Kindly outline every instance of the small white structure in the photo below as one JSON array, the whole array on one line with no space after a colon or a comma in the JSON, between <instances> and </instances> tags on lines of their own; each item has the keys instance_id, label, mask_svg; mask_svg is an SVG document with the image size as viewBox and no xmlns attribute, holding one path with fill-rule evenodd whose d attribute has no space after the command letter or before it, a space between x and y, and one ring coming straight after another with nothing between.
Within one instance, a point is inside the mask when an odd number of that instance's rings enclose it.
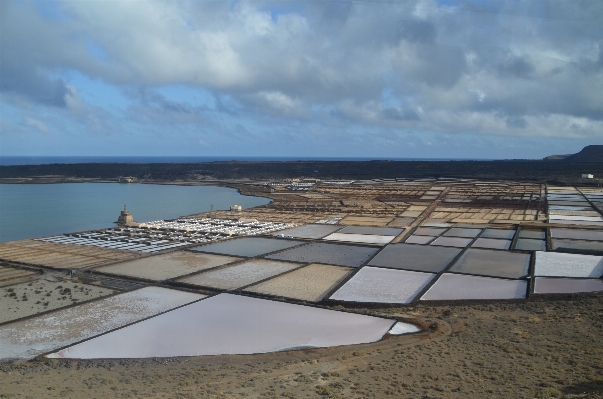
<instances>
[{"instance_id":1,"label":"small white structure","mask_svg":"<svg viewBox=\"0 0 603 399\"><path fill-rule=\"evenodd\" d=\"M238 211L238 212L242 211L242 206L238 205L232 205L230 208L231 211Z\"/></svg>"},{"instance_id":2,"label":"small white structure","mask_svg":"<svg viewBox=\"0 0 603 399\"><path fill-rule=\"evenodd\" d=\"M595 177L591 174L582 174L582 178L584 178L591 179Z\"/></svg>"}]
</instances>

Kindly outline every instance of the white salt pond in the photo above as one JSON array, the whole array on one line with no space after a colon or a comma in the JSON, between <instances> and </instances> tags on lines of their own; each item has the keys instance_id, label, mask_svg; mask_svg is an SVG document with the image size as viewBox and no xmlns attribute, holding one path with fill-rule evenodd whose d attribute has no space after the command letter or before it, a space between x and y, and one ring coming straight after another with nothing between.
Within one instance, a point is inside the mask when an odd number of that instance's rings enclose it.
<instances>
[{"instance_id":1,"label":"white salt pond","mask_svg":"<svg viewBox=\"0 0 603 399\"><path fill-rule=\"evenodd\" d=\"M579 277L582 278L600 278L603 274L603 257L587 255L536 251L535 274L537 276Z\"/></svg>"},{"instance_id":2,"label":"white salt pond","mask_svg":"<svg viewBox=\"0 0 603 399\"><path fill-rule=\"evenodd\" d=\"M204 298L206 296L191 293L157 287L146 287L141 289L98 300L25 320L4 325L0 327L0 360L32 358L39 355L98 335L106 332L191 302Z\"/></svg>"},{"instance_id":3,"label":"white salt pond","mask_svg":"<svg viewBox=\"0 0 603 399\"><path fill-rule=\"evenodd\" d=\"M399 335L417 332L421 330L416 326L408 323L398 322L390 329L389 334L394 335Z\"/></svg>"},{"instance_id":4,"label":"white salt pond","mask_svg":"<svg viewBox=\"0 0 603 399\"><path fill-rule=\"evenodd\" d=\"M387 244L393 240L396 236L389 236L366 234L361 234L333 233L324 238L324 240L331 241L337 241L359 243L372 244L383 245Z\"/></svg>"},{"instance_id":5,"label":"white salt pond","mask_svg":"<svg viewBox=\"0 0 603 399\"><path fill-rule=\"evenodd\" d=\"M344 301L379 303L410 303L427 285L437 274L370 267L363 267L363 268L330 297L330 299Z\"/></svg>"},{"instance_id":6,"label":"white salt pond","mask_svg":"<svg viewBox=\"0 0 603 399\"><path fill-rule=\"evenodd\" d=\"M135 358L264 353L295 349L325 347L374 342L379 340L394 326L395 320L317 308L230 294L219 294L96 338L62 350L47 357L54 358L92 359L97 358Z\"/></svg>"},{"instance_id":7,"label":"white salt pond","mask_svg":"<svg viewBox=\"0 0 603 399\"><path fill-rule=\"evenodd\" d=\"M525 298L527 291L527 281L523 280L508 280L489 277L474 276L444 273L436 282L421 298L421 300L449 300L510 299Z\"/></svg>"}]
</instances>

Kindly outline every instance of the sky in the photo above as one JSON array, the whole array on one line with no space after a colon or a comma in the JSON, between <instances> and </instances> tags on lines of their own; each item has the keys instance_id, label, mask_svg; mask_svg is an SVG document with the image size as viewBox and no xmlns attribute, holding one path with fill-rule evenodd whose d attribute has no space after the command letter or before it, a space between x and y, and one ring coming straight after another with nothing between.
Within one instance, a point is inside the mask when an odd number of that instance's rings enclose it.
<instances>
[{"instance_id":1,"label":"sky","mask_svg":"<svg viewBox=\"0 0 603 399\"><path fill-rule=\"evenodd\" d=\"M573 154L589 144L603 144L603 4L602 0L486 0L238 1L215 0L167 1L135 0L25 1L1 0L0 5L0 156L228 156L531 159L557 154Z\"/></svg>"}]
</instances>

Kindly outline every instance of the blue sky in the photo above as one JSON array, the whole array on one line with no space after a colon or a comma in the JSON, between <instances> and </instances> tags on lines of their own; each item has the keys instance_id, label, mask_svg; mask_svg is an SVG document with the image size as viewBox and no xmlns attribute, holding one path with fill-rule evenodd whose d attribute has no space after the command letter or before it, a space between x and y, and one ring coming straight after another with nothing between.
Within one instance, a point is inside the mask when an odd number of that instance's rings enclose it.
<instances>
[{"instance_id":1,"label":"blue sky","mask_svg":"<svg viewBox=\"0 0 603 399\"><path fill-rule=\"evenodd\" d=\"M540 158L553 154L575 153L587 144L603 144L603 3L598 1L375 1L135 1L6 1L0 2L0 155L85 155L280 156L407 158Z\"/></svg>"}]
</instances>

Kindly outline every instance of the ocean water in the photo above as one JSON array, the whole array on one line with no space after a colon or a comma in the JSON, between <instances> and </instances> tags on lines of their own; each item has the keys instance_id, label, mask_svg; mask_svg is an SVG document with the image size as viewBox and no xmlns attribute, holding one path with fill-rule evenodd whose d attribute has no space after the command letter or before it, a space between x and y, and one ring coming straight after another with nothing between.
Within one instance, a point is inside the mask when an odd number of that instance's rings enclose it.
<instances>
[{"instance_id":1,"label":"ocean water","mask_svg":"<svg viewBox=\"0 0 603 399\"><path fill-rule=\"evenodd\" d=\"M66 183L64 184L0 184L0 241L8 241L109 227L113 226L125 204L132 214L135 220L140 222L174 218L185 215L209 211L213 205L213 210L224 210L235 204L248 208L268 204L270 200L260 197L242 196L234 189L215 186L186 186L139 184L99 183Z\"/></svg>"},{"instance_id":2,"label":"ocean water","mask_svg":"<svg viewBox=\"0 0 603 399\"><path fill-rule=\"evenodd\" d=\"M464 160L491 160L489 159L465 158L390 158L368 157L255 157L233 156L120 156L0 156L0 166L23 165L65 164L88 163L189 163L212 162L239 161L323 161L357 161L380 160L405 161L448 161L455 160L459 161Z\"/></svg>"}]
</instances>

